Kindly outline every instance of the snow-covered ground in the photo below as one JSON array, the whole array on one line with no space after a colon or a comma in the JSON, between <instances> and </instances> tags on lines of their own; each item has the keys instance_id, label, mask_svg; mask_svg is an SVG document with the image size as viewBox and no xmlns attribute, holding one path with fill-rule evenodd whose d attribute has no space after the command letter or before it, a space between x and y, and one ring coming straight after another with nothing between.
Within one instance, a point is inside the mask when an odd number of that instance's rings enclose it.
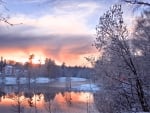
<instances>
[{"instance_id":1,"label":"snow-covered ground","mask_svg":"<svg viewBox=\"0 0 150 113\"><path fill-rule=\"evenodd\" d=\"M17 80L20 84L24 84L28 83L28 78L24 77L20 77L18 81L16 77L5 77L3 81L1 80L3 79L0 79L0 83L2 83L2 82L6 84L7 85L13 85L17 84ZM38 77L35 79L31 78L30 81L32 83L36 82L37 83L50 83L48 82L53 81L48 78L44 77Z\"/></svg>"},{"instance_id":2,"label":"snow-covered ground","mask_svg":"<svg viewBox=\"0 0 150 113\"><path fill-rule=\"evenodd\" d=\"M21 77L20 80L20 84L26 84L27 82L27 78L25 77Z\"/></svg>"},{"instance_id":3,"label":"snow-covered ground","mask_svg":"<svg viewBox=\"0 0 150 113\"><path fill-rule=\"evenodd\" d=\"M75 77L70 77L72 83L73 82L79 82L86 81L88 79ZM60 82L66 82L68 79L65 77L61 77L56 79Z\"/></svg>"},{"instance_id":4,"label":"snow-covered ground","mask_svg":"<svg viewBox=\"0 0 150 113\"><path fill-rule=\"evenodd\" d=\"M98 86L94 84L84 84L77 86L73 86L72 88L76 90L83 91L93 91L91 92L96 91L100 90Z\"/></svg>"},{"instance_id":5,"label":"snow-covered ground","mask_svg":"<svg viewBox=\"0 0 150 113\"><path fill-rule=\"evenodd\" d=\"M62 77L54 79L50 79L47 77L38 77L35 79L31 78L30 81L32 84L33 82L40 83L48 83L56 80L58 82L66 82L68 79L66 77ZM17 78L15 77L5 77L3 82L7 85L12 84L12 85L15 84L13 85L17 84ZM71 78L71 82L82 82L88 80L84 78L71 77L70 80ZM19 84L24 84L28 82L28 78L24 77L20 77L19 82L21 83ZM2 78L0 78L0 83L2 83Z\"/></svg>"},{"instance_id":6,"label":"snow-covered ground","mask_svg":"<svg viewBox=\"0 0 150 113\"><path fill-rule=\"evenodd\" d=\"M50 79L46 77L39 77L37 78L36 79L36 83L48 83L54 80L52 79Z\"/></svg>"},{"instance_id":7,"label":"snow-covered ground","mask_svg":"<svg viewBox=\"0 0 150 113\"><path fill-rule=\"evenodd\" d=\"M85 91L98 91L99 89L99 87L95 84L93 84L89 82L88 81L87 83L88 79L75 77L70 77L71 83L71 88L72 90ZM49 83L53 81L56 83L61 85L62 84L63 84L65 89L66 85L66 82L68 82L68 78L64 77L62 77L54 79L50 79L47 77L36 77L38 78L33 79L35 78L31 78L30 81L31 83L44 84ZM18 81L16 77L5 77L3 81L4 84L7 85L16 85L17 83L22 84L27 84L28 82L28 78L24 77L20 77ZM2 77L0 80L1 80L0 83L2 83Z\"/></svg>"},{"instance_id":8,"label":"snow-covered ground","mask_svg":"<svg viewBox=\"0 0 150 113\"><path fill-rule=\"evenodd\" d=\"M17 79L14 77L5 77L4 81L6 82L3 82L7 85L12 85L17 83Z\"/></svg>"}]
</instances>

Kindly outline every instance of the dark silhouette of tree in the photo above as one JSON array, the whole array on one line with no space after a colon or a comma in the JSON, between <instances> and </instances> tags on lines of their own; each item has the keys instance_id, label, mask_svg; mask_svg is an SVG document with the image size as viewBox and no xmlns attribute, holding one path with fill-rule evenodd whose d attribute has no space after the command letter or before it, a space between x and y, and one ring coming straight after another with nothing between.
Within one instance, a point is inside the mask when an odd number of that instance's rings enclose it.
<instances>
[{"instance_id":1,"label":"dark silhouette of tree","mask_svg":"<svg viewBox=\"0 0 150 113\"><path fill-rule=\"evenodd\" d=\"M35 56L33 55L35 54L31 54L30 56L29 54L29 62L32 66L33 63L33 60Z\"/></svg>"},{"instance_id":2,"label":"dark silhouette of tree","mask_svg":"<svg viewBox=\"0 0 150 113\"><path fill-rule=\"evenodd\" d=\"M33 69L32 71L33 67L32 69L33 65L33 62L34 54L30 54L32 55L29 55L29 62L26 63L25 66L27 68L28 72L28 87L30 91L31 85L31 77L33 74Z\"/></svg>"},{"instance_id":3,"label":"dark silhouette of tree","mask_svg":"<svg viewBox=\"0 0 150 113\"><path fill-rule=\"evenodd\" d=\"M4 69L6 65L6 60L3 59L3 57L1 57L0 66L0 74L2 78L0 79L2 79L1 90L3 90L5 82L5 78Z\"/></svg>"},{"instance_id":4,"label":"dark silhouette of tree","mask_svg":"<svg viewBox=\"0 0 150 113\"><path fill-rule=\"evenodd\" d=\"M62 71L62 75L63 77L66 76L66 65L64 61L61 66Z\"/></svg>"},{"instance_id":5,"label":"dark silhouette of tree","mask_svg":"<svg viewBox=\"0 0 150 113\"><path fill-rule=\"evenodd\" d=\"M0 16L0 22L3 22L11 26L15 25L13 24L12 23L8 21L9 17L10 16L5 16L2 11L2 14ZM6 2L4 0L0 0L0 7L6 10L8 10L7 7L5 7Z\"/></svg>"},{"instance_id":6,"label":"dark silhouette of tree","mask_svg":"<svg viewBox=\"0 0 150 113\"><path fill-rule=\"evenodd\" d=\"M49 78L55 78L59 76L60 76L60 70L59 66L56 65L54 60L47 58L46 57L45 63L46 71Z\"/></svg>"},{"instance_id":7,"label":"dark silhouette of tree","mask_svg":"<svg viewBox=\"0 0 150 113\"><path fill-rule=\"evenodd\" d=\"M1 57L0 66L0 72L3 73L3 69L6 65L6 60L3 59L3 57Z\"/></svg>"}]
</instances>

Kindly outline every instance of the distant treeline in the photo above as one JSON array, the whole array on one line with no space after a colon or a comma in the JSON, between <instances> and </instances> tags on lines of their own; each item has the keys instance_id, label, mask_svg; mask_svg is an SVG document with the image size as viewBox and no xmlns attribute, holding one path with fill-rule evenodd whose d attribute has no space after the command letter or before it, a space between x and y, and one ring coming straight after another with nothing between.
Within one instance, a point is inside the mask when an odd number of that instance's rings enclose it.
<instances>
[{"instance_id":1,"label":"distant treeline","mask_svg":"<svg viewBox=\"0 0 150 113\"><path fill-rule=\"evenodd\" d=\"M13 69L14 70L18 72L19 73L13 74L11 75L14 76L28 76L30 73L31 77L37 76L36 77L40 76L52 78L63 77L76 77L89 78L91 77L92 79L93 70L92 68L80 66L66 66L65 63L62 63L62 65L57 65L54 60L47 58L46 59L44 64L41 64L39 61L39 64L36 64L32 63L33 55L29 55L32 57L29 57L29 61L23 64L24 63L17 62L10 60L6 60L2 57L1 56L0 65L0 72L1 74L5 74L5 71L7 66L11 66Z\"/></svg>"}]
</instances>

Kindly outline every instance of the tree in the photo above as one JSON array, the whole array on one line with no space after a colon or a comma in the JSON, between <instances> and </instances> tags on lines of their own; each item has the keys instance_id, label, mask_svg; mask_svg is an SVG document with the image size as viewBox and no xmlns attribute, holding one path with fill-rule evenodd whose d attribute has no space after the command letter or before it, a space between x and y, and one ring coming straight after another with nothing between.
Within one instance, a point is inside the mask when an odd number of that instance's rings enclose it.
<instances>
[{"instance_id":1,"label":"tree","mask_svg":"<svg viewBox=\"0 0 150 113\"><path fill-rule=\"evenodd\" d=\"M46 75L50 78L55 78L61 75L61 68L57 65L56 64L54 60L47 58L46 57L45 63Z\"/></svg>"},{"instance_id":2,"label":"tree","mask_svg":"<svg viewBox=\"0 0 150 113\"><path fill-rule=\"evenodd\" d=\"M3 57L1 57L0 66L0 72L2 73L3 72L3 68L4 68L6 64L6 60L3 59Z\"/></svg>"},{"instance_id":3,"label":"tree","mask_svg":"<svg viewBox=\"0 0 150 113\"><path fill-rule=\"evenodd\" d=\"M29 62L31 66L33 61L33 60L35 56L33 55L35 54L31 54L30 56L29 54Z\"/></svg>"},{"instance_id":4,"label":"tree","mask_svg":"<svg viewBox=\"0 0 150 113\"><path fill-rule=\"evenodd\" d=\"M123 109L127 108L127 110L131 110L136 106L141 106L137 108L141 108L144 111L150 111L148 103L146 99L146 95L145 95L143 82L144 82L141 78L142 75L139 72L135 58L134 54L132 51L130 43L131 43L128 36L128 32L125 24L124 23L122 15L123 13L121 9L121 5L115 5L109 10L101 17L100 18L99 23L96 28L97 33L97 37L95 43L96 48L103 54L101 58L104 60L102 62L101 59L97 62L99 66L103 65L105 68L102 70L105 76L109 77L109 81L105 83L111 82L112 86L111 89L115 89L115 93L119 93L118 94L123 102L119 103L124 105L120 106L124 108L121 109ZM127 104L128 105L123 104L125 100ZM117 99L114 100L119 102Z\"/></svg>"},{"instance_id":5,"label":"tree","mask_svg":"<svg viewBox=\"0 0 150 113\"><path fill-rule=\"evenodd\" d=\"M64 61L61 66L62 72L62 76L66 76L66 65Z\"/></svg>"},{"instance_id":6,"label":"tree","mask_svg":"<svg viewBox=\"0 0 150 113\"><path fill-rule=\"evenodd\" d=\"M3 22L11 26L15 25L13 24L12 23L8 21L8 17L10 16L5 16L5 15L2 11L2 14L0 16L0 22ZM4 0L0 0L0 6L2 9L9 10L5 7L5 3Z\"/></svg>"},{"instance_id":7,"label":"tree","mask_svg":"<svg viewBox=\"0 0 150 113\"><path fill-rule=\"evenodd\" d=\"M135 30L133 34L134 38L132 42L133 46L133 50L136 56L136 62L138 62L138 69L140 74L142 75L141 78L145 87L144 86L144 90L145 92L147 97L147 101L150 101L149 99L150 97L150 93L149 95L150 89L150 82L149 84L150 78L150 69L149 71L150 63L150 31L149 33L150 29L150 10L145 10L141 17L140 16L137 20L137 23L135 27Z\"/></svg>"},{"instance_id":8,"label":"tree","mask_svg":"<svg viewBox=\"0 0 150 113\"><path fill-rule=\"evenodd\" d=\"M24 105L23 104L26 100L26 99L21 91L22 87L21 89L20 80L20 76L21 75L17 76L17 82L16 80L17 84L17 89L13 98L12 98L14 101L15 102L12 107L14 108L12 110L16 113L23 113L24 111Z\"/></svg>"},{"instance_id":9,"label":"tree","mask_svg":"<svg viewBox=\"0 0 150 113\"><path fill-rule=\"evenodd\" d=\"M120 0L124 3L131 4L133 7L133 12L137 11L137 10L141 12L143 12L143 10L148 9L149 11L150 6L150 2L147 0Z\"/></svg>"},{"instance_id":10,"label":"tree","mask_svg":"<svg viewBox=\"0 0 150 113\"><path fill-rule=\"evenodd\" d=\"M4 68L6 65L6 60L3 59L3 57L1 57L0 66L0 74L2 77L1 76L2 82L1 89L2 91L5 83L4 81L5 81Z\"/></svg>"},{"instance_id":11,"label":"tree","mask_svg":"<svg viewBox=\"0 0 150 113\"><path fill-rule=\"evenodd\" d=\"M150 2L145 1L141 0L121 0L124 2L132 4L139 5L150 6Z\"/></svg>"},{"instance_id":12,"label":"tree","mask_svg":"<svg viewBox=\"0 0 150 113\"><path fill-rule=\"evenodd\" d=\"M32 73L33 62L32 61L34 57L34 54L30 54L32 55L29 55L29 62L26 62L25 67L27 68L28 72L28 87L30 90L31 86L31 80L30 82Z\"/></svg>"}]
</instances>

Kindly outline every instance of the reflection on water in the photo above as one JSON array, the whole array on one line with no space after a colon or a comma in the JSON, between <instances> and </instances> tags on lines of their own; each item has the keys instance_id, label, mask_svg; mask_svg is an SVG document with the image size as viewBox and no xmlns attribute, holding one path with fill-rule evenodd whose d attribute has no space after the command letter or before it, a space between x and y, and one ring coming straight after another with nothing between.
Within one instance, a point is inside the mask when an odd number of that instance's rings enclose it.
<instances>
[{"instance_id":1,"label":"reflection on water","mask_svg":"<svg viewBox=\"0 0 150 113\"><path fill-rule=\"evenodd\" d=\"M1 96L0 103L0 109L1 111L2 107L6 107L5 111L7 111L7 113L12 113L12 111L16 112L19 108L21 112L28 113L96 113L93 100L93 94L89 92L68 92L64 91L60 92L49 91L51 92L39 93L35 93L37 94L31 93L12 93L6 94ZM7 109L8 108L10 109Z\"/></svg>"}]
</instances>

